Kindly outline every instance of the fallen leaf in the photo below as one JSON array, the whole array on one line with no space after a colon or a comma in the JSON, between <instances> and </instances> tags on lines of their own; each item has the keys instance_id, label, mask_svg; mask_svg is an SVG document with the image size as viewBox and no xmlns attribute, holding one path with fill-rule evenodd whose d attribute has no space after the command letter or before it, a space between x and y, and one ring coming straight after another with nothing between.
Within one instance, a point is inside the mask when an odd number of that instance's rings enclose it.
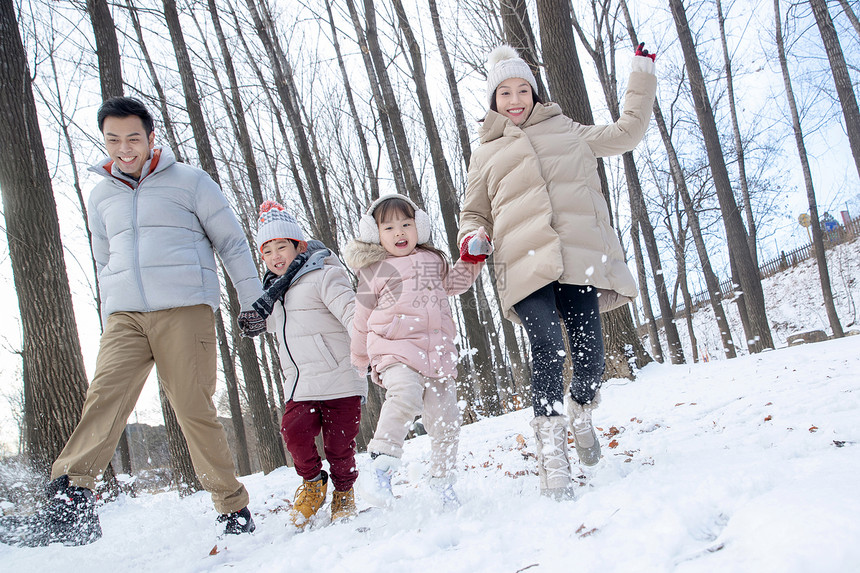
<instances>
[{"instance_id":1,"label":"fallen leaf","mask_svg":"<svg viewBox=\"0 0 860 573\"><path fill-rule=\"evenodd\" d=\"M217 544L213 546L214 547L210 550L209 555L212 556L217 555L219 552L218 546Z\"/></svg>"},{"instance_id":2,"label":"fallen leaf","mask_svg":"<svg viewBox=\"0 0 860 573\"><path fill-rule=\"evenodd\" d=\"M526 441L523 435L519 433L516 437L516 441L518 445L518 449L522 449L526 447Z\"/></svg>"},{"instance_id":3,"label":"fallen leaf","mask_svg":"<svg viewBox=\"0 0 860 573\"><path fill-rule=\"evenodd\" d=\"M770 406L774 404L771 402L767 402L769 403L765 404L765 406Z\"/></svg>"},{"instance_id":4,"label":"fallen leaf","mask_svg":"<svg viewBox=\"0 0 860 573\"><path fill-rule=\"evenodd\" d=\"M770 415L769 415L764 418L764 421L770 421L772 420L772 416Z\"/></svg>"},{"instance_id":5,"label":"fallen leaf","mask_svg":"<svg viewBox=\"0 0 860 573\"><path fill-rule=\"evenodd\" d=\"M679 403L676 403L675 406L676 407L680 406L684 404L683 402Z\"/></svg>"},{"instance_id":6,"label":"fallen leaf","mask_svg":"<svg viewBox=\"0 0 860 573\"><path fill-rule=\"evenodd\" d=\"M813 425L809 428L809 432L812 433L816 432L818 429L818 427Z\"/></svg>"},{"instance_id":7,"label":"fallen leaf","mask_svg":"<svg viewBox=\"0 0 860 573\"><path fill-rule=\"evenodd\" d=\"M609 448L615 448L619 445L617 441L613 439L608 445Z\"/></svg>"}]
</instances>

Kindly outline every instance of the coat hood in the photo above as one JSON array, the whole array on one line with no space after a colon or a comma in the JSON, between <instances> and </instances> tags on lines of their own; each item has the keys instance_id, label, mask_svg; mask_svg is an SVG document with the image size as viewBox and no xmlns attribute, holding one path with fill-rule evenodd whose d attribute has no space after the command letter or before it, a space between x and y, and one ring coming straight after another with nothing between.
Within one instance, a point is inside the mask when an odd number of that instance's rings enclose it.
<instances>
[{"instance_id":1,"label":"coat hood","mask_svg":"<svg viewBox=\"0 0 860 573\"><path fill-rule=\"evenodd\" d=\"M343 252L344 260L350 268L356 271L386 259L389 255L382 245L373 243L368 243L354 239L345 248Z\"/></svg>"}]
</instances>

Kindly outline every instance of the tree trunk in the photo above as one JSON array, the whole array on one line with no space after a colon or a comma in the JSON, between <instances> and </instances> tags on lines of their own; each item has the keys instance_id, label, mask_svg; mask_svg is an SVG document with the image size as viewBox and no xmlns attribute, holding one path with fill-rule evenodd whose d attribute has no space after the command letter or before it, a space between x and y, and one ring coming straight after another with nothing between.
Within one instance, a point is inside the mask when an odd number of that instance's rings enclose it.
<instances>
[{"instance_id":1,"label":"tree trunk","mask_svg":"<svg viewBox=\"0 0 860 573\"><path fill-rule=\"evenodd\" d=\"M447 244L452 261L459 259L459 247L457 241L459 209L453 183L445 157L441 139L437 128L425 77L420 48L413 34L400 0L392 0L397 15L400 29L404 36L412 64L412 76L414 81L431 154L441 210L446 233ZM478 376L480 393L485 413L493 417L502 413L499 400L498 389L492 365L492 357L487 331L492 325L482 325L478 314L474 288L460 295L461 305L465 320L468 340L477 350L477 360L474 361Z\"/></svg>"},{"instance_id":2,"label":"tree trunk","mask_svg":"<svg viewBox=\"0 0 860 573\"><path fill-rule=\"evenodd\" d=\"M142 29L137 16L137 9L132 2L132 0L125 0L141 52L144 58L150 78L156 91L159 103L159 108L168 141L169 146L176 158L177 162L184 162L184 157L179 146L178 141L168 108L166 96L144 40Z\"/></svg>"},{"instance_id":3,"label":"tree trunk","mask_svg":"<svg viewBox=\"0 0 860 573\"><path fill-rule=\"evenodd\" d=\"M662 346L659 336L658 325L654 316L647 284L647 276L645 272L645 265L640 242L640 237L638 221L634 220L631 225L631 240L634 250L634 257L636 264L640 298L642 302L643 312L649 335L649 339L653 358L660 363L664 362Z\"/></svg>"},{"instance_id":4,"label":"tree trunk","mask_svg":"<svg viewBox=\"0 0 860 573\"><path fill-rule=\"evenodd\" d=\"M757 265L758 258L757 253L757 230L753 213L750 194L746 175L744 147L740 131L734 94L733 77L730 57L725 32L725 18L722 11L722 0L716 0L721 42L725 65L727 93L733 133L737 156L739 181L744 205L744 210L747 220L747 230L748 244L753 262Z\"/></svg>"},{"instance_id":5,"label":"tree trunk","mask_svg":"<svg viewBox=\"0 0 860 573\"><path fill-rule=\"evenodd\" d=\"M330 1L326 0L325 4L332 36L332 41L341 74L350 113L359 143L359 148L361 153L366 174L371 191L370 201L374 200L380 196L378 178L373 166L369 153L369 148L355 103L351 86L345 64L342 56Z\"/></svg>"},{"instance_id":6,"label":"tree trunk","mask_svg":"<svg viewBox=\"0 0 860 573\"><path fill-rule=\"evenodd\" d=\"M471 144L456 77L449 55L442 31L441 23L435 0L428 0L433 28L443 68L445 72L446 82L449 89L459 142L466 169L468 169L471 158Z\"/></svg>"},{"instance_id":7,"label":"tree trunk","mask_svg":"<svg viewBox=\"0 0 860 573\"><path fill-rule=\"evenodd\" d=\"M215 313L216 330L227 392L232 424L237 443L235 455L237 462L237 471L240 476L249 475L251 471L251 467L248 444L239 395L237 377L235 367L229 347L222 313L220 309Z\"/></svg>"},{"instance_id":8,"label":"tree trunk","mask_svg":"<svg viewBox=\"0 0 860 573\"><path fill-rule=\"evenodd\" d=\"M827 8L826 0L809 0L827 55L830 65L838 97L842 108L844 121L849 143L858 173L860 176L860 114L853 86L835 28Z\"/></svg>"},{"instance_id":9,"label":"tree trunk","mask_svg":"<svg viewBox=\"0 0 860 573\"><path fill-rule=\"evenodd\" d=\"M680 193L686 211L688 222L702 267L710 302L714 312L720 332L725 358L736 358L736 352L730 329L722 303L719 282L711 266L708 253L701 230L698 216L689 193L683 171L658 101L655 100L653 112L669 161L673 182ZM621 8L625 19L632 46L639 44L625 0L621 0Z\"/></svg>"},{"instance_id":10,"label":"tree trunk","mask_svg":"<svg viewBox=\"0 0 860 573\"><path fill-rule=\"evenodd\" d=\"M860 38L860 21L857 16L852 9L850 5L847 0L839 0L840 5L843 9L843 12L849 20L858 36Z\"/></svg>"},{"instance_id":11,"label":"tree trunk","mask_svg":"<svg viewBox=\"0 0 860 573\"><path fill-rule=\"evenodd\" d=\"M526 0L499 0L499 10L506 39L509 44L518 50L533 72L537 85L537 92L543 98L548 97L548 92L544 86L540 70L537 46L527 9Z\"/></svg>"},{"instance_id":12,"label":"tree trunk","mask_svg":"<svg viewBox=\"0 0 860 573\"><path fill-rule=\"evenodd\" d=\"M252 340L239 335L237 329L233 328L233 346L237 351L242 369L250 408L250 412L257 439L261 465L263 473L266 474L286 464L286 459L282 442L277 427L273 423L270 409L259 366L258 358ZM238 296L231 280L225 275L226 287L231 315L237 314L239 310Z\"/></svg>"},{"instance_id":13,"label":"tree trunk","mask_svg":"<svg viewBox=\"0 0 860 573\"><path fill-rule=\"evenodd\" d=\"M593 124L593 117L575 45L568 1L564 0L538 0L537 4L544 61L546 65L549 89L551 96L571 119L583 124ZM651 361L635 331L629 306L625 306L601 315L607 360L606 378L625 372L627 376L632 378L634 374L627 364L628 347L639 366ZM598 168L605 200L609 206L609 195L602 161L598 161ZM609 357L624 361L624 365L610 366Z\"/></svg>"},{"instance_id":14,"label":"tree trunk","mask_svg":"<svg viewBox=\"0 0 860 573\"><path fill-rule=\"evenodd\" d=\"M395 144L388 109L383 99L373 62L371 58L369 46L356 9L353 0L347 0L346 2L356 35L356 39L368 79L373 101L375 102L384 142L388 156L396 191L401 194L408 195L404 174L398 158L398 153Z\"/></svg>"},{"instance_id":15,"label":"tree trunk","mask_svg":"<svg viewBox=\"0 0 860 573\"><path fill-rule=\"evenodd\" d=\"M234 135L240 148L255 206L257 209L264 201L258 169L251 143L252 142L245 118L245 113L237 79L233 64L233 60L223 32L215 0L207 0L211 19L213 23L229 83L232 102L235 131ZM206 36L201 35L204 41ZM225 106L228 111L229 107Z\"/></svg>"},{"instance_id":16,"label":"tree trunk","mask_svg":"<svg viewBox=\"0 0 860 573\"><path fill-rule=\"evenodd\" d=\"M163 389L160 377L158 383L160 400L164 417L174 483L177 487L180 496L185 497L204 489L198 478L190 458L190 452L174 411Z\"/></svg>"},{"instance_id":17,"label":"tree trunk","mask_svg":"<svg viewBox=\"0 0 860 573\"><path fill-rule=\"evenodd\" d=\"M775 27L777 51L785 87L795 139L806 188L809 207L815 258L817 263L823 298L826 312L834 337L841 338L844 334L834 303L823 238L817 206L817 202L803 136L800 118L795 99L785 52L780 13L779 0L774 0Z\"/></svg>"},{"instance_id":18,"label":"tree trunk","mask_svg":"<svg viewBox=\"0 0 860 573\"><path fill-rule=\"evenodd\" d=\"M382 104L391 125L393 138L401 168L403 172L407 195L418 204L423 206L423 198L420 192L420 187L412 161L410 149L405 128L402 122L401 114L388 73L384 53L380 46L377 33L375 8L373 0L363 0L365 15L365 37L382 97Z\"/></svg>"},{"instance_id":19,"label":"tree trunk","mask_svg":"<svg viewBox=\"0 0 860 573\"><path fill-rule=\"evenodd\" d=\"M281 47L266 5L266 0L258 0L264 10L258 10L256 0L245 0L255 27L256 32L267 53L280 102L287 115L298 150L298 156L310 194L312 210L308 214L312 225L316 227L316 237L332 248L338 244L336 230L332 224L332 217L328 213L312 151L303 125L291 69Z\"/></svg>"},{"instance_id":20,"label":"tree trunk","mask_svg":"<svg viewBox=\"0 0 860 573\"><path fill-rule=\"evenodd\" d=\"M122 79L121 60L116 33L116 27L112 18L108 4L106 0L86 0L86 8L92 24L95 40L101 86L101 92L103 100L116 96L122 96L124 92Z\"/></svg>"},{"instance_id":21,"label":"tree trunk","mask_svg":"<svg viewBox=\"0 0 860 573\"><path fill-rule=\"evenodd\" d=\"M725 227L730 256L735 260L739 279L746 303L752 331L748 337L751 343L750 351L757 352L774 347L767 316L759 271L749 252L746 232L733 193L720 143L717 129L692 36L681 0L669 0L689 76L691 91L704 141Z\"/></svg>"},{"instance_id":22,"label":"tree trunk","mask_svg":"<svg viewBox=\"0 0 860 573\"><path fill-rule=\"evenodd\" d=\"M28 454L34 469L46 475L79 420L87 388L87 383L64 258L56 205L42 141L25 52L17 25L16 11L12 0L1 0L0 6L0 130L4 135L0 140L0 181L9 253L19 305L22 330L25 409Z\"/></svg>"}]
</instances>

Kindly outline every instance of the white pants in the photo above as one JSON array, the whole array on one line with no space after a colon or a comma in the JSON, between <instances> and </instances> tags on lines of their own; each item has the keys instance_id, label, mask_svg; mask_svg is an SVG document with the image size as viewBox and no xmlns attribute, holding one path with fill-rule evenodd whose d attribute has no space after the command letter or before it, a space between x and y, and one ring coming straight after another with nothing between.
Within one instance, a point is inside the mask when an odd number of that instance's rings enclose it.
<instances>
[{"instance_id":1,"label":"white pants","mask_svg":"<svg viewBox=\"0 0 860 573\"><path fill-rule=\"evenodd\" d=\"M457 403L455 379L449 378L428 378L403 364L394 364L379 374L386 393L375 433L367 448L369 452L391 455L398 458L402 457L404 440L415 417L423 412L423 423L431 442L431 476L444 477L454 468L458 447L460 427L460 413Z\"/></svg>"}]
</instances>

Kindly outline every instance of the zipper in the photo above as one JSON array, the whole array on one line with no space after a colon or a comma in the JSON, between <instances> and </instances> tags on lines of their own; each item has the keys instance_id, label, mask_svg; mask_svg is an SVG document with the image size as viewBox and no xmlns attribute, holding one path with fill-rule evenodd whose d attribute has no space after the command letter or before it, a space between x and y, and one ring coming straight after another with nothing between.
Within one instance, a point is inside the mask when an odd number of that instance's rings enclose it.
<instances>
[{"instance_id":1,"label":"zipper","mask_svg":"<svg viewBox=\"0 0 860 573\"><path fill-rule=\"evenodd\" d=\"M140 257L139 248L140 244L138 214L138 204L140 185L139 183L133 191L131 220L133 233L134 271L139 290L144 307L148 310L150 306L147 300L143 286L140 264Z\"/></svg>"},{"instance_id":2,"label":"zipper","mask_svg":"<svg viewBox=\"0 0 860 573\"><path fill-rule=\"evenodd\" d=\"M284 317L285 317L283 329L282 334L283 343L286 350L288 356L294 367L296 371L296 377L290 396L287 400L287 402L292 401L294 397L297 387L300 375L300 372L297 364L292 356L291 352L287 343L286 332L286 313L285 306L283 302L281 302L282 308L284 312Z\"/></svg>"}]
</instances>

